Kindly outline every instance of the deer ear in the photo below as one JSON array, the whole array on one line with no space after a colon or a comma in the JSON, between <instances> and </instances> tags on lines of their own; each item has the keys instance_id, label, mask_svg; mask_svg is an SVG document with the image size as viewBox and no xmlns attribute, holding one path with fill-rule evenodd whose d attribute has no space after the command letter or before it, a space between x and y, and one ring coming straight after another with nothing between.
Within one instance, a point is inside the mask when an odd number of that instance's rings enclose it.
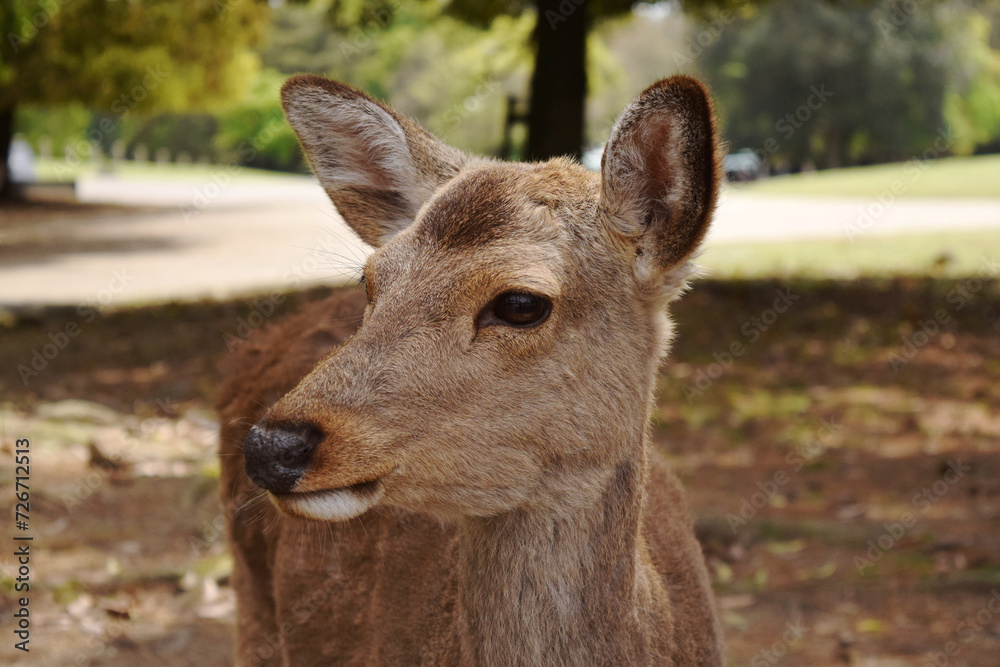
<instances>
[{"instance_id":1,"label":"deer ear","mask_svg":"<svg viewBox=\"0 0 1000 667\"><path fill-rule=\"evenodd\" d=\"M284 111L299 140L315 174L347 224L367 243L379 247L412 223L420 207L446 181L457 173L466 159L462 153L444 144L417 125L361 92L341 83L314 76L296 76L286 81L281 92Z\"/></svg>"},{"instance_id":2,"label":"deer ear","mask_svg":"<svg viewBox=\"0 0 1000 667\"><path fill-rule=\"evenodd\" d=\"M714 117L709 96L700 83L687 76L674 76L652 85L626 108L613 129L602 158L601 211L610 225L620 233L636 239L637 264L654 274L677 266L696 249L708 229L719 186L719 172Z\"/></svg>"}]
</instances>

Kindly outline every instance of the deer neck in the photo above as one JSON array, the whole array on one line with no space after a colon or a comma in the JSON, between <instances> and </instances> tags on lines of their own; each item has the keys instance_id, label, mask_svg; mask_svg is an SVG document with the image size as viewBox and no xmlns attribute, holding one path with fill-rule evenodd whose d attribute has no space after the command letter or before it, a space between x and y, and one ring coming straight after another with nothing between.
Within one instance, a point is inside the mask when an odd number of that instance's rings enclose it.
<instances>
[{"instance_id":1,"label":"deer neck","mask_svg":"<svg viewBox=\"0 0 1000 667\"><path fill-rule=\"evenodd\" d=\"M545 500L495 517L463 519L459 565L459 595L456 622L464 664L585 664L599 657L603 664L628 664L649 647L649 638L663 634L655 600L664 594L652 568L640 530L646 465L644 447L631 459L593 475L593 479L553 481Z\"/></svg>"}]
</instances>

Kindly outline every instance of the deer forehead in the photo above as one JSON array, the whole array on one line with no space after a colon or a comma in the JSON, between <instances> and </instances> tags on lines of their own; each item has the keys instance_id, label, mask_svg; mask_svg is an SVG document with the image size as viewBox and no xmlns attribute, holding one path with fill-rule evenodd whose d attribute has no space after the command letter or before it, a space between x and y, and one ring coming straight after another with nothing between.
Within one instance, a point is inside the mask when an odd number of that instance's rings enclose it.
<instances>
[{"instance_id":1,"label":"deer forehead","mask_svg":"<svg viewBox=\"0 0 1000 667\"><path fill-rule=\"evenodd\" d=\"M375 301L386 301L426 310L437 310L438 306L452 305L464 310L507 291L529 291L555 300L562 295L568 271L566 258L559 239L547 243L525 242L509 243L501 238L479 247L443 248L414 233L402 233L370 256L365 272L370 294Z\"/></svg>"},{"instance_id":2,"label":"deer forehead","mask_svg":"<svg viewBox=\"0 0 1000 667\"><path fill-rule=\"evenodd\" d=\"M382 292L394 284L412 291L418 283L439 283L439 289L449 290L460 284L464 292L522 288L556 298L561 292L577 245L592 253L593 245L578 240L595 236L598 177L568 161L559 160L540 164L485 164L468 169L441 188L420 210L414 223L372 254L365 272Z\"/></svg>"},{"instance_id":3,"label":"deer forehead","mask_svg":"<svg viewBox=\"0 0 1000 667\"><path fill-rule=\"evenodd\" d=\"M586 211L595 207L599 181L596 176L567 161L558 160L539 164L482 164L466 170L439 190L422 208L413 227L413 232L441 249L479 249L492 244L514 245L557 244L565 239L568 227L586 224Z\"/></svg>"}]
</instances>

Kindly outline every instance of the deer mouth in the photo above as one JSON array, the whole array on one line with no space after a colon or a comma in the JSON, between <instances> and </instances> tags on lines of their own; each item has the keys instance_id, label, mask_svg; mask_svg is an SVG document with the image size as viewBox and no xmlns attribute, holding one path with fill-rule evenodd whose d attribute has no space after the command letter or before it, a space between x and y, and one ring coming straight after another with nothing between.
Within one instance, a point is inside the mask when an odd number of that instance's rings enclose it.
<instances>
[{"instance_id":1,"label":"deer mouth","mask_svg":"<svg viewBox=\"0 0 1000 667\"><path fill-rule=\"evenodd\" d=\"M281 510L301 517L325 521L344 521L358 516L374 506L381 500L384 494L384 488L377 479L350 486L298 493L270 494L273 502Z\"/></svg>"}]
</instances>

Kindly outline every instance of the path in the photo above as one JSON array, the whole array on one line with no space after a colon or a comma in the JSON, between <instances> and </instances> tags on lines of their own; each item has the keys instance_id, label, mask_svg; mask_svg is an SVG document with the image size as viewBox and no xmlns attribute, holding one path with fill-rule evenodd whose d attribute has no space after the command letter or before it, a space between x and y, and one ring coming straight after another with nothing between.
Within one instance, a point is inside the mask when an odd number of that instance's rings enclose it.
<instances>
[{"instance_id":1,"label":"path","mask_svg":"<svg viewBox=\"0 0 1000 667\"><path fill-rule=\"evenodd\" d=\"M708 243L758 242L799 239L857 239L865 235L884 236L913 233L967 230L1000 227L1000 198L963 199L951 198L918 198L898 199L885 204L875 198L831 197L802 197L756 194L727 190L723 193Z\"/></svg>"},{"instance_id":2,"label":"path","mask_svg":"<svg viewBox=\"0 0 1000 667\"><path fill-rule=\"evenodd\" d=\"M105 177L83 181L77 191L80 201L160 207L124 214L107 214L94 218L42 222L29 232L16 229L7 233L8 254L0 254L0 305L97 303L108 305L206 297L222 297L272 289L282 290L342 280L363 264L365 248L346 227L321 189L309 178L285 178L276 183L260 181L233 182L221 188L212 182L179 181L164 183L120 181Z\"/></svg>"}]
</instances>

